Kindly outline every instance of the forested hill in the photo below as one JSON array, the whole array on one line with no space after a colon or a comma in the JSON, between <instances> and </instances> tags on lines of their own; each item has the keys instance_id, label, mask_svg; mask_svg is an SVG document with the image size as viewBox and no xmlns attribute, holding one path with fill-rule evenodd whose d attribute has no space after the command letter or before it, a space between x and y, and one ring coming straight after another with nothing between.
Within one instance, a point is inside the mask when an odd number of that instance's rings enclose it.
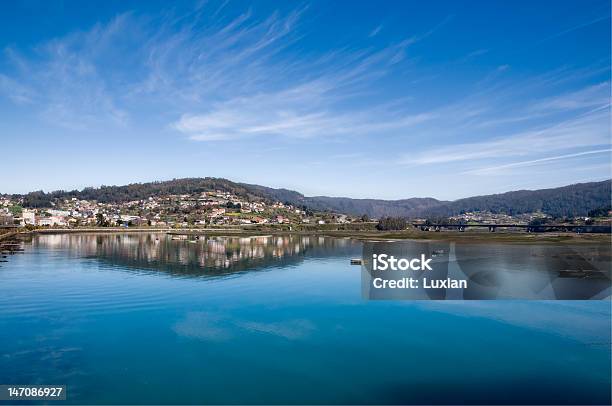
<instances>
[{"instance_id":1,"label":"forested hill","mask_svg":"<svg viewBox=\"0 0 612 406\"><path fill-rule=\"evenodd\" d=\"M365 214L372 218L379 218L384 216L399 217L415 217L446 202L441 201L431 198L414 198L398 200L360 199L355 199L339 197L332 197L319 196L315 197L305 197L305 205L316 210L328 210L355 215Z\"/></svg>"},{"instance_id":2,"label":"forested hill","mask_svg":"<svg viewBox=\"0 0 612 406\"><path fill-rule=\"evenodd\" d=\"M364 199L358 199L342 197L333 197L321 196L307 197L295 191L284 189L275 189L257 185L241 184L245 187L248 188L251 192L260 196L265 196L274 200L284 202L288 202L300 206L304 205L314 210L325 211L329 211L360 216L364 214L374 218L385 216L407 216L436 206L445 202L430 198L414 198L398 200Z\"/></svg>"},{"instance_id":3,"label":"forested hill","mask_svg":"<svg viewBox=\"0 0 612 406\"><path fill-rule=\"evenodd\" d=\"M600 182L581 183L562 187L548 189L515 191L499 194L472 197L444 203L425 210L423 214L431 216L447 216L470 211L490 211L494 213L519 214L540 211L556 217L567 216L586 216L590 210L611 206L611 179Z\"/></svg>"},{"instance_id":4,"label":"forested hill","mask_svg":"<svg viewBox=\"0 0 612 406\"><path fill-rule=\"evenodd\" d=\"M75 197L86 200L95 200L102 203L118 203L146 199L153 196L192 194L218 190L231 193L238 196L254 200L268 198L263 194L259 194L257 190L251 188L247 185L243 185L225 179L209 177L205 178L186 178L164 181L132 184L120 186L102 186L98 188L86 188L82 190L58 191L47 193L40 191L25 194L24 205L30 207L48 207L54 198L68 198Z\"/></svg>"},{"instance_id":5,"label":"forested hill","mask_svg":"<svg viewBox=\"0 0 612 406\"><path fill-rule=\"evenodd\" d=\"M445 216L455 215L468 211L490 211L496 213L516 214L539 211L555 216L572 216L587 215L590 210L610 206L611 180L578 184L549 189L515 191L499 194L473 197L451 201L441 201L431 198L414 198L398 200L360 199L321 196L307 197L296 191L285 189L276 189L258 185L239 183L220 178L185 178L161 182L139 183L122 186L103 186L99 188L86 188L80 191L32 192L24 196L24 206L29 207L49 207L53 199L74 197L108 203L145 199L152 196L175 194L188 194L219 190L229 192L247 199L287 202L300 206L306 206L314 210L329 211L361 216L365 214L372 218L387 216L414 217Z\"/></svg>"},{"instance_id":6,"label":"forested hill","mask_svg":"<svg viewBox=\"0 0 612 406\"><path fill-rule=\"evenodd\" d=\"M610 206L611 200L611 180L577 184L557 188L534 190L524 190L466 198L453 201L441 201L431 198L412 198L399 200L357 199L341 197L328 197L322 196L306 197L297 192L284 189L274 189L253 185L243 185L251 190L255 190L262 195L271 196L276 200L305 205L316 210L327 210L354 215L365 214L373 218L379 218L385 216L414 217L445 217L471 211L489 211L494 213L517 214L541 211L555 217L570 216L586 216L589 211Z\"/></svg>"}]
</instances>

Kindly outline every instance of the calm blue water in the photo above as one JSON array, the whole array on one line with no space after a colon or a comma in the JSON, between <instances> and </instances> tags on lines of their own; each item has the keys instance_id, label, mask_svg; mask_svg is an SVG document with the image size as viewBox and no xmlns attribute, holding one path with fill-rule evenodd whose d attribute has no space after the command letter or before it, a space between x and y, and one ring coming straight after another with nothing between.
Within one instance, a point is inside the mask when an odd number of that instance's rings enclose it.
<instances>
[{"instance_id":1,"label":"calm blue water","mask_svg":"<svg viewBox=\"0 0 612 406\"><path fill-rule=\"evenodd\" d=\"M361 255L361 244L350 240L313 237L211 238L192 243L167 239L164 235L42 235L24 244L25 253L9 256L9 262L0 264L0 384L67 384L68 403L125 404L137 403L297 404L525 403L610 404L610 301L541 302L523 301L419 302L362 301L359 267L349 266L349 258Z\"/></svg>"}]
</instances>

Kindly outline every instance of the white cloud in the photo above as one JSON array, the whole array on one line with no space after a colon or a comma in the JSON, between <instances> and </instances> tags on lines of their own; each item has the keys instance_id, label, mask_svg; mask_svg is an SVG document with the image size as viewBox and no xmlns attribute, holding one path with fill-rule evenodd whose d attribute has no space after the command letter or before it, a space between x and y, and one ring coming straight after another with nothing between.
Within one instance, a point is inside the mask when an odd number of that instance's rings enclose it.
<instances>
[{"instance_id":1,"label":"white cloud","mask_svg":"<svg viewBox=\"0 0 612 406\"><path fill-rule=\"evenodd\" d=\"M0 75L0 92L16 102L29 104L39 116L55 124L69 128L83 129L91 125L113 124L124 125L129 115L126 110L118 106L107 81L99 69L97 58L102 51L121 38L120 33L125 25L127 17L123 15L116 18L105 26L98 24L86 33L74 33L64 37L48 41L35 48L34 56L28 57L10 48L5 50L5 55L13 67L12 73Z\"/></svg>"},{"instance_id":2,"label":"white cloud","mask_svg":"<svg viewBox=\"0 0 612 406\"><path fill-rule=\"evenodd\" d=\"M336 96L315 84L308 84L278 92L234 99L214 106L210 112L202 114L185 114L172 125L175 129L189 136L190 139L198 141L231 140L241 138L269 135L294 138L328 137L348 134L353 135L372 134L389 130L404 130L418 124L433 119L430 114L407 114L400 111L390 111L384 105L361 111L351 111L346 113L335 111L331 106Z\"/></svg>"},{"instance_id":3,"label":"white cloud","mask_svg":"<svg viewBox=\"0 0 612 406\"><path fill-rule=\"evenodd\" d=\"M32 102L34 97L33 93L30 89L7 76L0 73L0 93L3 93L7 95L7 97L17 104L28 104Z\"/></svg>"},{"instance_id":4,"label":"white cloud","mask_svg":"<svg viewBox=\"0 0 612 406\"><path fill-rule=\"evenodd\" d=\"M589 108L595 108L609 105L610 101L610 82L605 82L583 88L575 91L552 97L546 98L538 102L531 106L531 110L551 112Z\"/></svg>"},{"instance_id":5,"label":"white cloud","mask_svg":"<svg viewBox=\"0 0 612 406\"><path fill-rule=\"evenodd\" d=\"M226 23L214 21L207 25L198 25L194 18L186 18L187 24L183 21L179 27L173 19L164 19L151 35L151 39L142 45L146 70L145 78L130 89L130 94L135 96L150 95L175 98L176 102L205 102L209 97L218 98L227 97L238 92L256 91L261 85L268 82L267 75L278 75L285 68L284 64L274 65L270 60L299 38L294 31L304 9L300 9L283 16L278 13L274 13L264 20L256 20L251 11L244 12Z\"/></svg>"},{"instance_id":6,"label":"white cloud","mask_svg":"<svg viewBox=\"0 0 612 406\"><path fill-rule=\"evenodd\" d=\"M74 129L83 129L96 126L124 126L147 106L176 117L170 127L187 135L189 139L203 141L272 135L304 138L404 126L423 119L425 115L411 114L397 108L383 117L376 117L384 106L374 106L365 111L340 111L336 104L362 94L375 81L405 59L408 47L435 30L418 37L407 38L382 49L333 50L322 56L311 57L298 54L279 56L299 39L298 25L305 8L283 14L276 12L264 18L256 18L250 10L233 17L224 16L202 22L203 16L211 11L205 4L191 13L177 16L171 12L151 17L122 14L105 24L97 24L87 31L77 32L45 42L36 47L32 56L9 49L12 72L0 75L0 91L17 103L31 103L38 116L54 124Z\"/></svg>"},{"instance_id":7,"label":"white cloud","mask_svg":"<svg viewBox=\"0 0 612 406\"><path fill-rule=\"evenodd\" d=\"M517 157L534 157L530 160L541 159L543 153L566 151L569 155L583 148L604 147L610 145L609 106L599 104L604 100L593 101L584 96L600 90L599 86L572 93L567 97L551 98L528 105L526 110L543 108L544 105L554 105L561 109L573 110L576 106L587 107L600 106L584 113L572 114L562 122L556 117L548 118L549 114L536 115L529 118L545 118L544 123L525 125L519 130L504 136L493 137L493 133L506 131L503 126L514 122L508 115L497 111L497 107L488 107L481 110L471 104L458 109L442 110L447 113L451 111L451 116L444 123L450 130L460 131L469 136L478 135L479 141L464 143L450 143L441 147L430 148L416 153L404 154L398 162L407 165L438 165L465 162L476 162L490 160L503 161ZM493 115L503 117L499 119L489 118ZM455 123L453 129L448 121ZM481 168L484 172L490 165ZM478 169L469 172L477 173Z\"/></svg>"},{"instance_id":8,"label":"white cloud","mask_svg":"<svg viewBox=\"0 0 612 406\"><path fill-rule=\"evenodd\" d=\"M369 34L368 37L370 37L370 38L375 36L381 31L383 27L382 25L379 25L373 29Z\"/></svg>"},{"instance_id":9,"label":"white cloud","mask_svg":"<svg viewBox=\"0 0 612 406\"><path fill-rule=\"evenodd\" d=\"M361 51L353 53L338 53L300 64L299 68L290 64L283 69L285 78L263 78L258 91L237 92L239 95L214 103L204 112L185 113L172 124L173 128L187 135L191 140L202 141L234 140L238 138L270 135L296 138L327 137L342 134L364 134L391 129L404 129L433 118L428 113L408 113L396 101L370 106L366 108L343 111L337 104L355 97L367 97L364 87L384 75L394 65L400 63L405 56L406 49L417 40L410 38L377 51ZM267 87L274 90L261 91ZM307 80L299 79L306 75ZM298 80L291 80L292 75Z\"/></svg>"},{"instance_id":10,"label":"white cloud","mask_svg":"<svg viewBox=\"0 0 612 406\"><path fill-rule=\"evenodd\" d=\"M530 166L548 163L552 161L557 161L586 156L591 155L608 153L612 152L612 149L601 149L597 150L586 151L575 153L553 156L525 161L515 162L508 164L489 167L463 172L467 174L488 175L495 175L502 171L510 169Z\"/></svg>"},{"instance_id":11,"label":"white cloud","mask_svg":"<svg viewBox=\"0 0 612 406\"><path fill-rule=\"evenodd\" d=\"M62 126L79 130L98 125L119 127L131 124L134 115L151 116L163 115L163 124L192 141L218 141L271 137L299 139L397 136L410 151L391 163L418 165L474 163L473 173L485 173L495 167L515 168L528 163L550 163L549 153L561 156L597 150L609 145L609 81L558 95L554 88L574 74L585 78L586 72L557 71L519 83L504 76L509 65L501 65L477 84L463 100L444 100L432 94L433 103L406 103L412 96L407 89L382 101L376 90L378 80L403 68L411 45L430 36L453 19L451 15L425 33L400 40L381 49L357 47L332 50L316 56L290 50L301 40L300 21L306 9L257 18L251 10L232 16L216 16L220 9L210 9L204 4L191 13L177 16L171 12L153 17L138 16L127 13L83 32L76 32L41 44L30 53L7 50L6 57L13 70L0 73L0 92L16 103L32 105L38 117ZM487 49L477 49L465 57L470 58L488 53ZM369 33L377 36L384 26L379 25ZM498 166L485 161L493 159L502 161ZM535 100L530 94L549 94ZM445 145L420 149L419 145ZM144 105L154 105L153 114ZM540 92L549 85L548 93Z\"/></svg>"}]
</instances>

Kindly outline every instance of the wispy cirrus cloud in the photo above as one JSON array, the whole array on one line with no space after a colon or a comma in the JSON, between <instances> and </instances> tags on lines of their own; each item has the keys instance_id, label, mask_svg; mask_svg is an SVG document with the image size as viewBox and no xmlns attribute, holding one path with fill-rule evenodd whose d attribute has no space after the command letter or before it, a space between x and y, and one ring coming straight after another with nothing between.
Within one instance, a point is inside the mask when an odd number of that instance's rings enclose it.
<instances>
[{"instance_id":1,"label":"wispy cirrus cloud","mask_svg":"<svg viewBox=\"0 0 612 406\"><path fill-rule=\"evenodd\" d=\"M608 106L610 102L610 82L605 82L585 87L572 92L545 98L537 102L530 106L530 110L537 111L542 111L552 113L559 111L563 111L583 109L589 109Z\"/></svg>"},{"instance_id":2,"label":"wispy cirrus cloud","mask_svg":"<svg viewBox=\"0 0 612 406\"><path fill-rule=\"evenodd\" d=\"M383 76L396 65L405 60L407 48L420 39L412 37L378 50L350 52L338 51L296 66L289 62L280 74L285 75L281 86L263 79L257 92L243 94L211 104L205 112L185 113L171 126L195 141L209 141L234 140L242 137L275 136L295 138L328 137L341 134L365 134L372 131L407 128L417 123L431 119L429 113L409 112L396 102L374 104L365 108L344 109L338 106L351 98L367 97L367 86Z\"/></svg>"},{"instance_id":3,"label":"wispy cirrus cloud","mask_svg":"<svg viewBox=\"0 0 612 406\"><path fill-rule=\"evenodd\" d=\"M189 106L211 99L224 97L238 89L248 91L273 70L267 61L291 43L293 29L303 8L282 16L275 12L264 20L253 20L248 10L232 19L204 28L198 25L203 10L179 16L167 11L154 17L136 16L131 13L120 14L107 23L98 23L87 31L79 31L43 42L27 53L9 47L3 52L10 70L0 74L0 93L17 103L29 103L39 117L68 128L81 129L96 125L125 125L129 119L136 104Z\"/></svg>"},{"instance_id":4,"label":"wispy cirrus cloud","mask_svg":"<svg viewBox=\"0 0 612 406\"><path fill-rule=\"evenodd\" d=\"M525 167L548 163L554 161L564 160L573 158L577 158L592 155L607 154L609 155L612 149L608 148L606 149L602 149L586 151L581 152L548 157L524 161L515 162L508 164L482 168L464 172L467 174L475 174L479 175L484 174L494 174L504 170L516 168ZM610 168L609 164L607 168Z\"/></svg>"},{"instance_id":5,"label":"wispy cirrus cloud","mask_svg":"<svg viewBox=\"0 0 612 406\"><path fill-rule=\"evenodd\" d=\"M597 146L608 145L609 141L609 134L608 125L609 113L605 110L601 110L582 117L538 129L514 133L505 137L490 138L484 141L469 143L463 143L440 147L427 150L417 155L406 156L403 162L416 165L439 164L462 161L471 161L489 159L501 159L519 156L527 156L552 151L558 151Z\"/></svg>"},{"instance_id":6,"label":"wispy cirrus cloud","mask_svg":"<svg viewBox=\"0 0 612 406\"><path fill-rule=\"evenodd\" d=\"M374 28L368 35L369 38L374 37L379 34L382 29L383 29L383 25L381 24Z\"/></svg>"},{"instance_id":7,"label":"wispy cirrus cloud","mask_svg":"<svg viewBox=\"0 0 612 406\"><path fill-rule=\"evenodd\" d=\"M440 110L439 116L444 117L442 126L451 134L466 134L477 140L470 142L451 142L441 146L427 148L403 156L398 162L405 165L444 165L469 165L471 169L461 169L462 173L474 175L490 175L527 166L552 164L557 161L598 154L608 151L610 144L610 119L609 82L603 82L556 95L534 98L517 106L510 103L526 90L519 88L508 90L496 87L496 96L491 97L485 89L479 96ZM527 84L525 88L531 90L532 86Z\"/></svg>"},{"instance_id":8,"label":"wispy cirrus cloud","mask_svg":"<svg viewBox=\"0 0 612 406\"><path fill-rule=\"evenodd\" d=\"M6 94L8 98L17 104L21 105L31 103L35 96L33 92L26 86L19 83L15 80L5 75L0 74L0 93Z\"/></svg>"},{"instance_id":9,"label":"wispy cirrus cloud","mask_svg":"<svg viewBox=\"0 0 612 406\"><path fill-rule=\"evenodd\" d=\"M333 91L325 86L321 87L316 83L310 83L271 94L262 94L234 99L214 105L210 112L203 114L186 114L173 124L174 128L196 141L234 140L242 137L271 136L298 138L329 137L349 134L353 136L383 132L389 130L400 130L409 128L434 118L432 114L425 113L409 114L385 104L356 112L352 110L348 112L334 111L333 105L336 95L328 93Z\"/></svg>"},{"instance_id":10,"label":"wispy cirrus cloud","mask_svg":"<svg viewBox=\"0 0 612 406\"><path fill-rule=\"evenodd\" d=\"M276 12L262 20L254 17L252 11L248 10L226 21L222 20L216 21L208 25L198 24L199 14L182 17L179 25L173 18L162 18L151 37L143 46L145 78L130 89L132 95L153 95L174 97L181 101L203 103L209 98L222 98L241 93L259 90L269 83L268 75L279 75L290 66L282 62L276 65L272 60L286 48L300 38L295 29L305 9L297 9L285 15Z\"/></svg>"},{"instance_id":11,"label":"wispy cirrus cloud","mask_svg":"<svg viewBox=\"0 0 612 406\"><path fill-rule=\"evenodd\" d=\"M534 47L543 43L565 35L577 30L579 30L592 25L595 24L610 20L610 16L608 15L606 16L596 17L596 18L574 25L551 35L538 41L534 43Z\"/></svg>"},{"instance_id":12,"label":"wispy cirrus cloud","mask_svg":"<svg viewBox=\"0 0 612 406\"><path fill-rule=\"evenodd\" d=\"M40 118L57 125L77 130L95 126L126 126L135 114L142 114L144 108L159 109L176 117L168 126L194 141L233 140L243 137L278 136L301 138L365 132L369 129L400 128L425 119L425 114L409 112L397 106L379 116L391 103L384 103L358 109L337 107L342 103L371 91L370 86L406 59L408 47L429 36L446 23L448 18L427 32L400 40L378 49L336 49L315 57L282 53L300 39L299 22L307 8L300 8L286 13L274 12L263 19L248 10L233 16L205 22L205 16L212 11L205 4L181 16L169 11L153 17L123 13L105 24L101 22L88 30L49 40L37 46L32 57L9 48L6 52L13 72L0 75L0 91L17 103L30 103ZM213 16L222 9L222 5L213 11Z\"/></svg>"},{"instance_id":13,"label":"wispy cirrus cloud","mask_svg":"<svg viewBox=\"0 0 612 406\"><path fill-rule=\"evenodd\" d=\"M477 41L454 48L454 34L465 28L454 22L467 16L434 17L429 23L421 21L395 26L391 16L364 23L358 36L323 40L314 34L323 27L311 24L321 15L308 7L279 6L279 11L212 1L151 12L121 12L115 17L56 38L49 38L27 49L6 48L0 66L0 94L29 120L41 122L39 134L56 125L76 139L91 128L101 129L106 134L116 134L113 142L122 142L126 134L133 135L134 145L161 142L206 151L209 143L227 152L237 140L255 154L246 154L245 160L264 153L265 141L291 152L298 144L305 162L320 162L321 171L343 165L334 156L362 157L351 165L382 165L396 171L410 165L422 173L438 171L450 175L488 175L537 165L541 168L569 159L601 163L599 151L609 149L609 54L546 70L527 59L504 57L497 47L504 41ZM567 33L594 27L609 17L598 17L585 24L564 24ZM383 163L367 157L378 149L386 151ZM321 141L330 147L322 152Z\"/></svg>"},{"instance_id":14,"label":"wispy cirrus cloud","mask_svg":"<svg viewBox=\"0 0 612 406\"><path fill-rule=\"evenodd\" d=\"M89 126L110 123L121 125L125 124L128 114L127 110L119 106L113 94L112 84L106 78L107 73L100 69L100 59L119 39L128 22L128 15L120 15L105 25L97 24L90 31L73 33L61 38L53 39L39 44L28 56L12 48L4 49L4 57L12 68L11 72L0 75L0 92L19 103L26 103L38 112L39 117L68 128L83 129Z\"/></svg>"}]
</instances>

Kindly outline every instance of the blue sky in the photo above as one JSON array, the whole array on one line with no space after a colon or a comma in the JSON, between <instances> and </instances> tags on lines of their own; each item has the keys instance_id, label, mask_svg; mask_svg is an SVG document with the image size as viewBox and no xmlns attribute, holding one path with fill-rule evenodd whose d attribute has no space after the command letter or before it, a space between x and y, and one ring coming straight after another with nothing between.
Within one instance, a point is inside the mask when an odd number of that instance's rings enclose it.
<instances>
[{"instance_id":1,"label":"blue sky","mask_svg":"<svg viewBox=\"0 0 612 406\"><path fill-rule=\"evenodd\" d=\"M441 1L233 2L28 1L1 3L0 22L0 193L17 193L214 175L232 180L293 189L312 195L388 198L431 197L449 199L521 189L535 189L610 178L610 1L518 2Z\"/></svg>"}]
</instances>

